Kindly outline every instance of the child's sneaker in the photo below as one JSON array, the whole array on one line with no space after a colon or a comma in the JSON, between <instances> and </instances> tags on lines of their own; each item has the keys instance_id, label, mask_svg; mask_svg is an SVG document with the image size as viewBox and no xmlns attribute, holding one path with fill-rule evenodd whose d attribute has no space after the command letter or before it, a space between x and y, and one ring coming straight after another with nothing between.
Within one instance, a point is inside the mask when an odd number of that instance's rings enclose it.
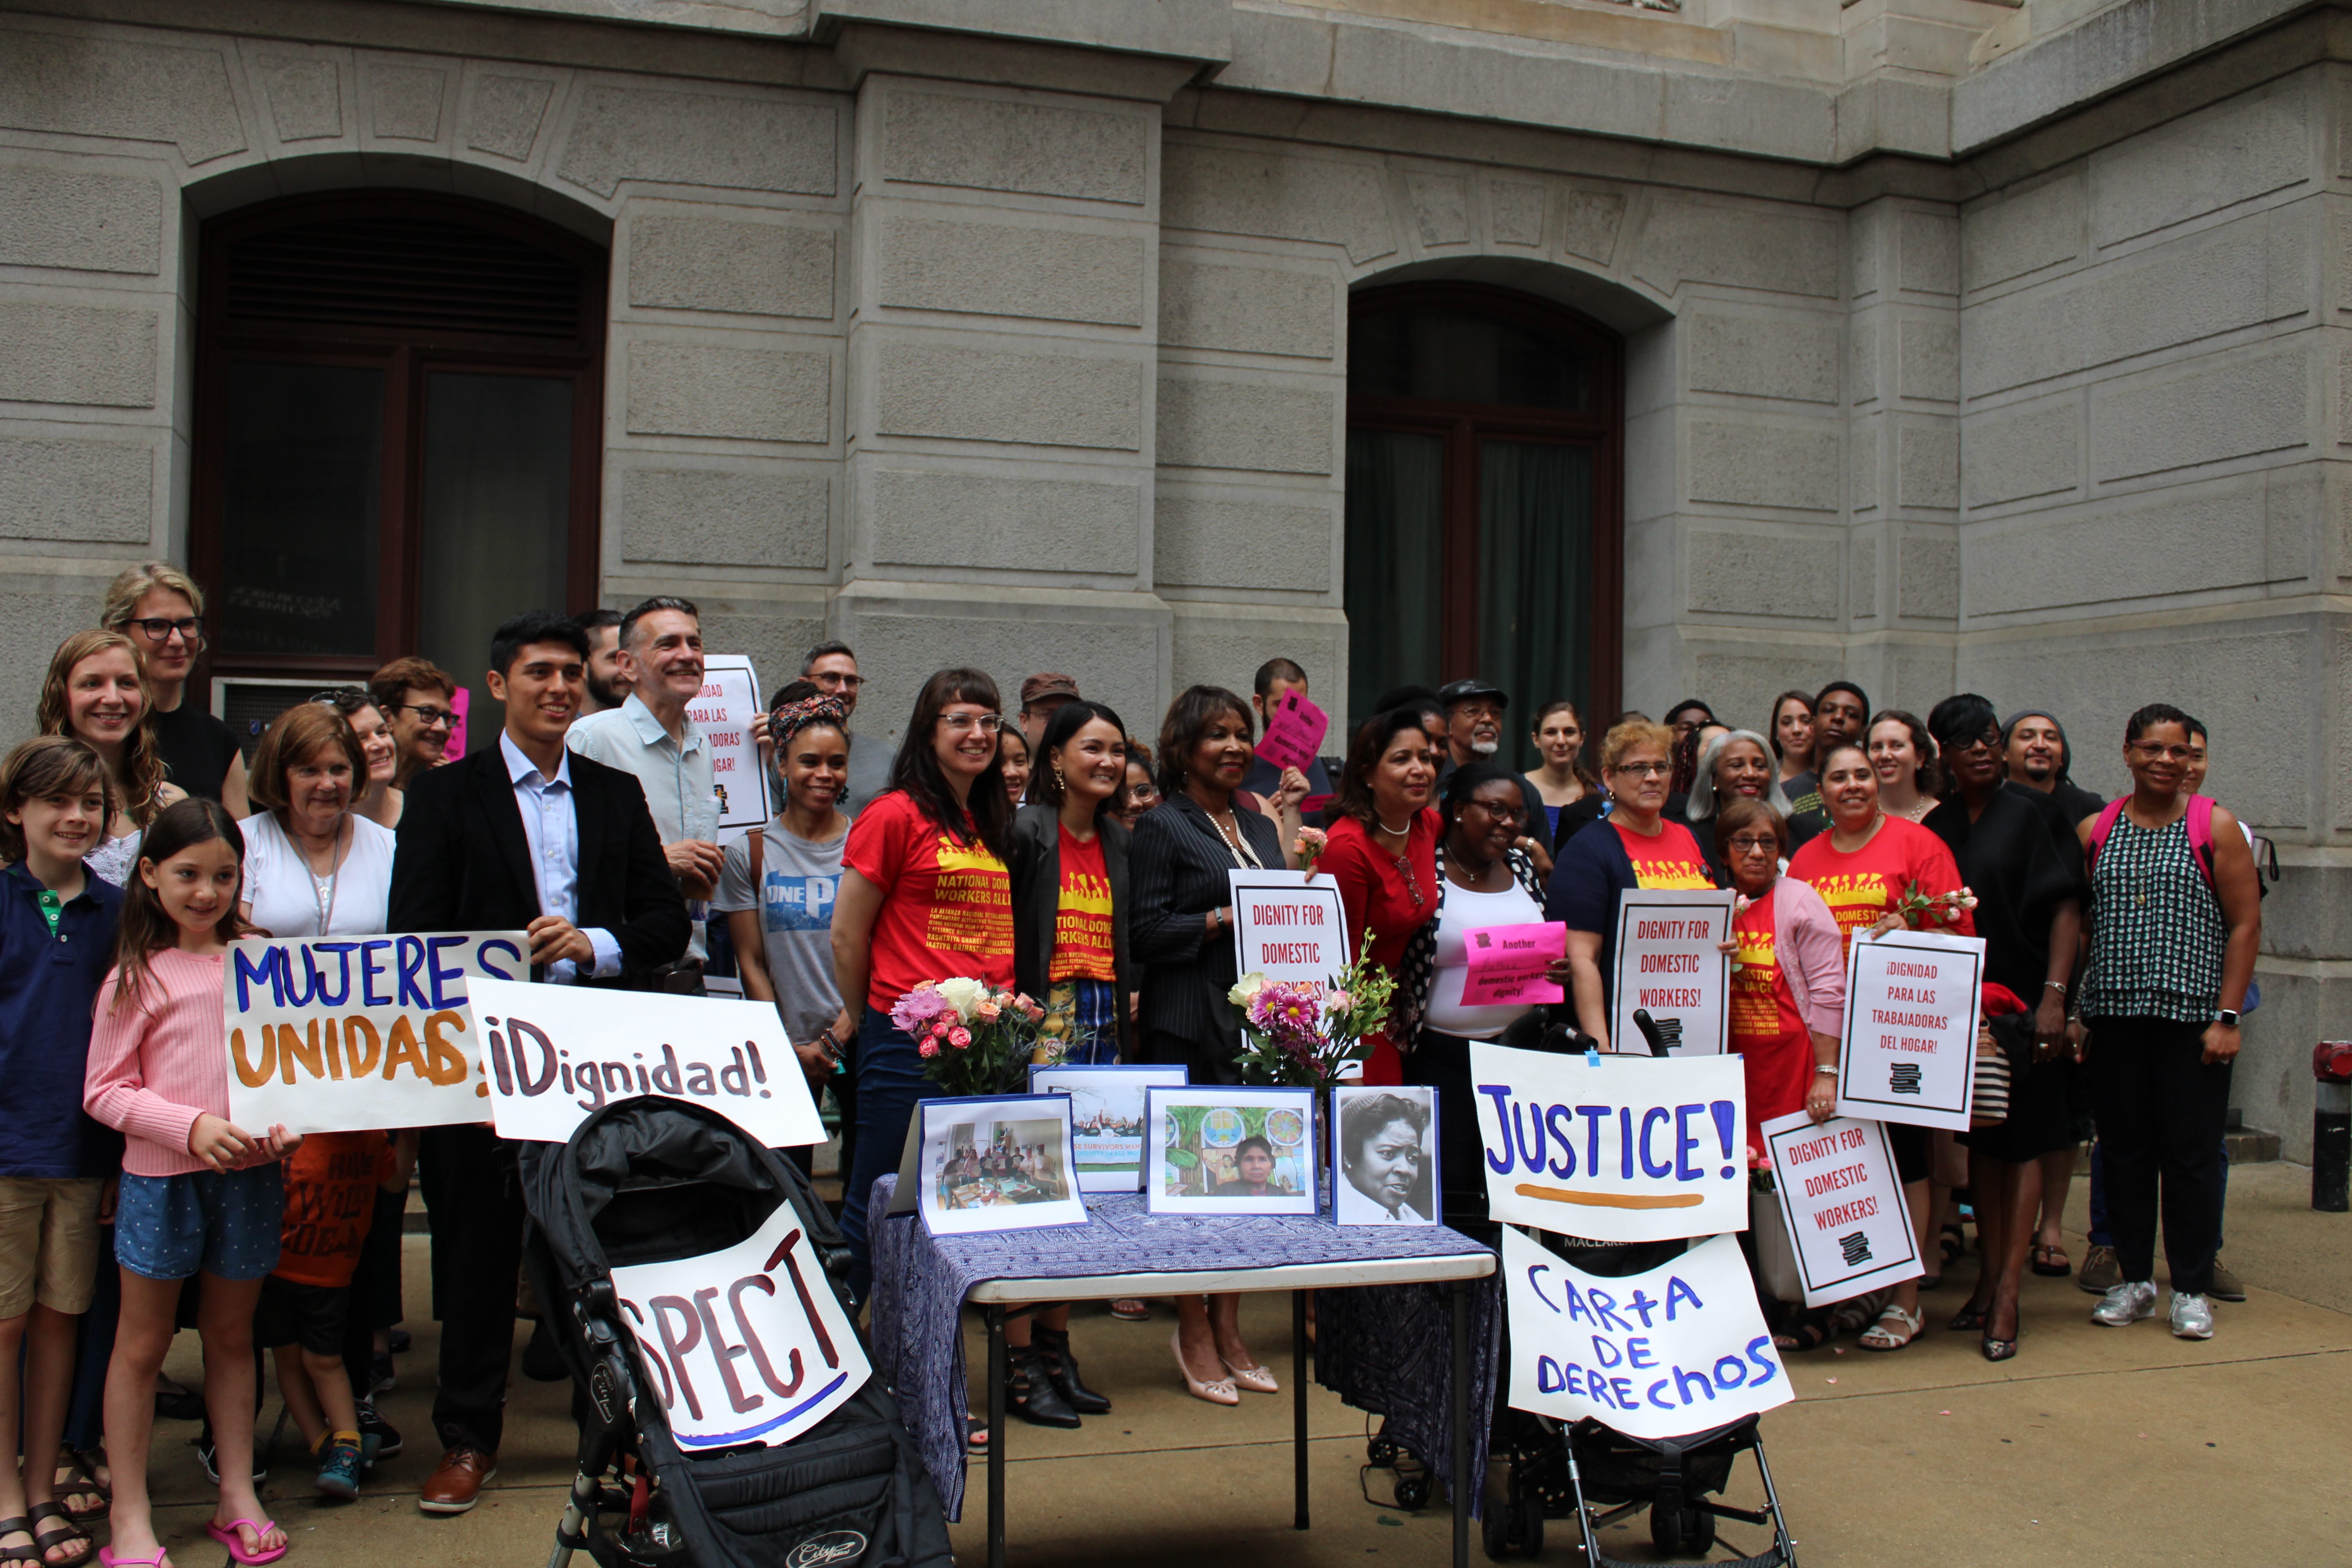
<instances>
[{"instance_id":1,"label":"child's sneaker","mask_svg":"<svg viewBox=\"0 0 2352 1568\"><path fill-rule=\"evenodd\" d=\"M382 1416L373 1398L359 1400L356 1406L357 1425L362 1436L364 1459L371 1466L382 1459L396 1458L402 1453L404 1445L402 1435L394 1426Z\"/></svg>"},{"instance_id":2,"label":"child's sneaker","mask_svg":"<svg viewBox=\"0 0 2352 1568\"><path fill-rule=\"evenodd\" d=\"M355 1432L343 1432L323 1436L314 1454L319 1460L316 1480L317 1489L323 1495L348 1501L358 1497L362 1466L360 1436Z\"/></svg>"}]
</instances>

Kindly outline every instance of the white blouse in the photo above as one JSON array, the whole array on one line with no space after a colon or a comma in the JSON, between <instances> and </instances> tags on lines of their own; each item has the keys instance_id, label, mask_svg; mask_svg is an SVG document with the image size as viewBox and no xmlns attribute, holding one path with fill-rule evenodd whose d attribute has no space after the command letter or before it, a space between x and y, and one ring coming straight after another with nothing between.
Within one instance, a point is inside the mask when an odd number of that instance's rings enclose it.
<instances>
[{"instance_id":1,"label":"white blouse","mask_svg":"<svg viewBox=\"0 0 2352 1568\"><path fill-rule=\"evenodd\" d=\"M242 899L251 906L252 923L274 936L288 939L381 934L386 930L395 835L364 817L352 816L352 838L331 877L315 877L299 847L293 842L274 812L263 812L240 823L246 843ZM321 930L321 910L328 913Z\"/></svg>"}]
</instances>

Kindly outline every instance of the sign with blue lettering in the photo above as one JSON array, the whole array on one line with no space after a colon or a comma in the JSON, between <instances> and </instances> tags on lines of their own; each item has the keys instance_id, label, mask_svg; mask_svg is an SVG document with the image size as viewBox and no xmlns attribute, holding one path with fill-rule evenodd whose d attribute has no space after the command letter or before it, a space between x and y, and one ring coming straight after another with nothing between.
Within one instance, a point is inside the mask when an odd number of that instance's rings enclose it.
<instances>
[{"instance_id":1,"label":"sign with blue lettering","mask_svg":"<svg viewBox=\"0 0 2352 1568\"><path fill-rule=\"evenodd\" d=\"M223 1006L232 1121L254 1130L278 1123L301 1133L484 1122L491 1119L479 1042L468 1004L469 980L527 978L529 942L520 931L296 940L249 938L232 942L225 962Z\"/></svg>"},{"instance_id":2,"label":"sign with blue lettering","mask_svg":"<svg viewBox=\"0 0 2352 1568\"><path fill-rule=\"evenodd\" d=\"M1737 1055L1657 1058L1616 1055L1577 1056L1523 1050L1473 1041L1470 1053L1491 1219L1605 1241L1647 1242L1743 1230L1748 1223L1744 1072Z\"/></svg>"},{"instance_id":3,"label":"sign with blue lettering","mask_svg":"<svg viewBox=\"0 0 2352 1568\"><path fill-rule=\"evenodd\" d=\"M1513 1407L1569 1421L1590 1416L1629 1436L1657 1440L1708 1431L1792 1400L1789 1379L1766 1326L1737 1238L1719 1235L1645 1274L1605 1279L1586 1274L1507 1226L1501 1243L1512 1357L1508 1402Z\"/></svg>"},{"instance_id":4,"label":"sign with blue lettering","mask_svg":"<svg viewBox=\"0 0 2352 1568\"><path fill-rule=\"evenodd\" d=\"M772 1149L822 1143L825 1137L803 1073L774 1009L725 999L484 980L474 987L474 1007L481 1026L493 1121L502 1138L565 1142L579 1122L609 1101L649 1095L685 1100L714 1110Z\"/></svg>"}]
</instances>

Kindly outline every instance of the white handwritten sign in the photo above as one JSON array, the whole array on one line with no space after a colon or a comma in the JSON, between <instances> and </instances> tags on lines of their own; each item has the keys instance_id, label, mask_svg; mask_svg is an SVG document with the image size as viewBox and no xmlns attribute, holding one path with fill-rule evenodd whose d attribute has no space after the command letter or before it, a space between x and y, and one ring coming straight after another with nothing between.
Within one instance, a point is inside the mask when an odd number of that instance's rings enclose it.
<instances>
[{"instance_id":1,"label":"white handwritten sign","mask_svg":"<svg viewBox=\"0 0 2352 1568\"><path fill-rule=\"evenodd\" d=\"M1263 973L1271 982L1304 982L1326 985L1350 963L1344 909L1336 881L1328 873L1312 878L1278 868L1271 872L1237 869L1228 872L1239 974Z\"/></svg>"},{"instance_id":2,"label":"white handwritten sign","mask_svg":"<svg viewBox=\"0 0 2352 1568\"><path fill-rule=\"evenodd\" d=\"M1636 1010L1647 1011L1664 1035L1671 1055L1720 1055L1727 1047L1729 956L1720 949L1728 935L1735 897L1730 891L1627 889L1622 897L1612 989L1611 1043L1618 1052L1639 1052L1648 1048L1632 1018Z\"/></svg>"},{"instance_id":3,"label":"white handwritten sign","mask_svg":"<svg viewBox=\"0 0 2352 1568\"><path fill-rule=\"evenodd\" d=\"M1504 1229L1502 1248L1512 1350L1509 1402L1513 1407L1570 1421L1591 1416L1632 1437L1660 1439L1707 1431L1791 1401L1789 1379L1765 1324L1737 1238L1720 1235L1646 1273L1609 1279L1585 1274L1513 1229Z\"/></svg>"},{"instance_id":4,"label":"white handwritten sign","mask_svg":"<svg viewBox=\"0 0 2352 1568\"><path fill-rule=\"evenodd\" d=\"M758 679L748 656L711 655L706 657L704 685L687 712L708 737L711 752L714 785L719 797L719 827L722 838L730 841L740 832L764 825L771 814L768 775L751 732L752 720L762 712Z\"/></svg>"},{"instance_id":5,"label":"white handwritten sign","mask_svg":"<svg viewBox=\"0 0 2352 1568\"><path fill-rule=\"evenodd\" d=\"M1491 1219L1605 1241L1655 1241L1741 1230L1748 1226L1743 1069L1737 1058L1649 1058L1618 1055L1591 1058L1524 1050L1473 1041L1470 1047Z\"/></svg>"},{"instance_id":6,"label":"white handwritten sign","mask_svg":"<svg viewBox=\"0 0 2352 1568\"><path fill-rule=\"evenodd\" d=\"M1858 935L1851 944L1846 1008L1836 1108L1839 1114L1954 1131L1969 1131L1974 1083L1974 1057L1985 946L1981 938L1903 931L1868 942Z\"/></svg>"},{"instance_id":7,"label":"white handwritten sign","mask_svg":"<svg viewBox=\"0 0 2352 1568\"><path fill-rule=\"evenodd\" d=\"M279 1123L300 1134L478 1122L489 1120L479 1040L467 1003L469 980L506 980L528 974L528 941L519 931L298 940L247 938L231 943L224 968L223 1008L232 1121L257 1130Z\"/></svg>"},{"instance_id":8,"label":"white handwritten sign","mask_svg":"<svg viewBox=\"0 0 2352 1568\"><path fill-rule=\"evenodd\" d=\"M782 1203L752 1237L730 1248L689 1258L612 1268L614 1289L678 1446L688 1451L749 1444L781 1446L821 1421L867 1381L871 1367L791 1203Z\"/></svg>"},{"instance_id":9,"label":"white handwritten sign","mask_svg":"<svg viewBox=\"0 0 2352 1568\"><path fill-rule=\"evenodd\" d=\"M1825 1305L1924 1275L1924 1265L1882 1123L1838 1117L1816 1125L1802 1110L1762 1123L1762 1129L1783 1219L1789 1229L1807 1306Z\"/></svg>"},{"instance_id":10,"label":"white handwritten sign","mask_svg":"<svg viewBox=\"0 0 2352 1568\"><path fill-rule=\"evenodd\" d=\"M714 1110L772 1149L824 1142L825 1137L798 1061L773 1009L721 999L483 980L473 985L473 1005L484 1032L491 1107L501 1137L563 1142L582 1120L609 1101L648 1095L688 1100Z\"/></svg>"}]
</instances>

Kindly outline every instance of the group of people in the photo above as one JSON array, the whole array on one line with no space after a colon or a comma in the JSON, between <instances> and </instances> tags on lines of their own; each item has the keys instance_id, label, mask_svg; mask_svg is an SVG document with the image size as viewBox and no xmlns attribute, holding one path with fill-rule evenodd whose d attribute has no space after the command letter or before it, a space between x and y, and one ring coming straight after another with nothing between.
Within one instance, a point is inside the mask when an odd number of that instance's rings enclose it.
<instances>
[{"instance_id":1,"label":"group of people","mask_svg":"<svg viewBox=\"0 0 2352 1568\"><path fill-rule=\"evenodd\" d=\"M1620 718L1594 741L1571 701L1536 711L1532 773L1499 762L1510 694L1475 679L1387 693L1334 757L1278 768L1255 752L1272 707L1308 680L1294 661L1268 661L1248 696L1206 685L1179 693L1148 742L1066 674L1031 676L1011 718L986 672L947 668L924 679L896 748L853 726L866 677L844 643L812 647L755 727L782 802L765 828L721 846L711 741L688 711L705 678L698 609L675 595L580 616L520 614L494 634L484 682L503 717L464 757L448 754L459 682L417 657L289 709L251 751L187 697L204 637L202 592L176 568L150 562L112 584L100 625L59 645L39 701L39 734L0 762L0 1065L29 1112L0 1173L0 1419L22 1416L26 1466L0 1474L0 1563L79 1563L110 1510L110 1563L161 1564L145 1479L165 1352L177 1326L203 1336L205 1457L221 1489L210 1531L239 1563L276 1561L289 1543L255 1493L256 1348L268 1349L324 1495L344 1498L402 1439L373 1407L400 1340L400 1215L413 1170L429 1215L439 1351L426 1513L464 1513L499 1466L524 1217L512 1146L485 1124L303 1136L228 1120L221 966L232 939L521 929L536 981L694 994L730 967L747 1000L776 1006L814 1088L838 1103L852 1291L872 1290L867 1197L933 1084L890 1008L917 985L960 973L1039 997L1065 1060L1183 1065L1195 1084L1239 1079L1229 871L1296 865L1302 826L1321 826L1350 944L1397 977L1396 1005L1364 1068L1367 1083L1437 1085L1443 1207L1483 1215L1469 1046L1582 1036L1608 1049L1610 944L1626 889L1732 887L1739 892L1732 1041L1746 1063L1751 1121L1832 1107L1847 943L1898 926L1913 895L1971 894L1960 929L1988 941L1988 1013L2021 1016L2008 1120L1951 1141L1895 1129L1896 1155L1922 1235L1951 1235L1958 1191L1974 1206L1985 1262L1961 1316L1992 1357L2016 1353L2020 1275L2067 1270L2056 1231L2077 1135L2095 1119L2094 1316L2120 1325L2155 1310L2153 1237L2161 1207L2177 1333L2210 1335L2221 1234L2222 1115L2259 935L2259 886L2247 836L2200 794L2208 735L2197 720L2158 704L2134 714L2121 741L2133 792L2108 804L2074 786L2056 717L1954 696L1920 721L1843 683L1777 700L1761 731L1728 728L1702 702ZM1547 919L1568 927L1554 1009L1466 1003L1466 931ZM1178 1298L1172 1351L1189 1391L1221 1405L1276 1388L1225 1295ZM1110 1408L1080 1377L1064 1307L1011 1324L1013 1408L1055 1426ZM1381 1192L1406 1188L1421 1157L1382 1145L1395 1116L1347 1130L1341 1162ZM1864 1307L1866 1348L1898 1350L1923 1329L1916 1282ZM1839 1322L1800 1315L1783 1343L1820 1342Z\"/></svg>"}]
</instances>

